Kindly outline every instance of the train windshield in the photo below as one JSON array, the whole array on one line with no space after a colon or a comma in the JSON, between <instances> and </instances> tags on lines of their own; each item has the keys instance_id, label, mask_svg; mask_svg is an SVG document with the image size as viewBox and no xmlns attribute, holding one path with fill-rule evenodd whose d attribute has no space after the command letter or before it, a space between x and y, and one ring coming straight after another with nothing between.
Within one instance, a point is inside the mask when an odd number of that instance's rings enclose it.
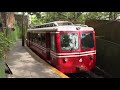
<instances>
[{"instance_id":1,"label":"train windshield","mask_svg":"<svg viewBox=\"0 0 120 90\"><path fill-rule=\"evenodd\" d=\"M78 33L62 33L61 36L61 49L64 50L74 50L78 49L79 45L78 44Z\"/></svg>"},{"instance_id":2,"label":"train windshield","mask_svg":"<svg viewBox=\"0 0 120 90\"><path fill-rule=\"evenodd\" d=\"M94 47L94 43L93 34L92 32L88 32L86 33L87 32L81 34L81 39L82 49L86 49L93 48Z\"/></svg>"}]
</instances>

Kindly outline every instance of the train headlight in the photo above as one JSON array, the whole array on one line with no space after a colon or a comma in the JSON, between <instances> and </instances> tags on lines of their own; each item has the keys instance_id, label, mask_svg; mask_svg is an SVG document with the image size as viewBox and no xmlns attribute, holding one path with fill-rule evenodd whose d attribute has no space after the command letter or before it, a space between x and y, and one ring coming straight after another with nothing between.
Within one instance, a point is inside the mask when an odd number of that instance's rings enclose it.
<instances>
[{"instance_id":1,"label":"train headlight","mask_svg":"<svg viewBox=\"0 0 120 90\"><path fill-rule=\"evenodd\" d=\"M65 58L63 60L65 64L68 60L68 58Z\"/></svg>"},{"instance_id":2,"label":"train headlight","mask_svg":"<svg viewBox=\"0 0 120 90\"><path fill-rule=\"evenodd\" d=\"M79 62L82 62L82 58L80 58Z\"/></svg>"},{"instance_id":3,"label":"train headlight","mask_svg":"<svg viewBox=\"0 0 120 90\"><path fill-rule=\"evenodd\" d=\"M90 57L90 60L93 60L94 58L94 56L92 54Z\"/></svg>"},{"instance_id":4,"label":"train headlight","mask_svg":"<svg viewBox=\"0 0 120 90\"><path fill-rule=\"evenodd\" d=\"M87 69L85 65L81 65L80 68L81 71L86 71Z\"/></svg>"}]
</instances>

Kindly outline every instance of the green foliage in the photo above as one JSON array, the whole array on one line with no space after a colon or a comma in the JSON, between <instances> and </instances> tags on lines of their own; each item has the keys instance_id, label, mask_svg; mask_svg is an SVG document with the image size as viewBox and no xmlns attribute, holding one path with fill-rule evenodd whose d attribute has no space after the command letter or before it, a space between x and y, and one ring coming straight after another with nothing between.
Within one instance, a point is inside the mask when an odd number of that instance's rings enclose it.
<instances>
[{"instance_id":1,"label":"green foliage","mask_svg":"<svg viewBox=\"0 0 120 90\"><path fill-rule=\"evenodd\" d=\"M7 36L10 41L12 42L16 42L19 37L20 37L20 32L19 27L15 22L14 27L15 30L10 32L8 36ZM10 30L9 29L9 31L10 31Z\"/></svg>"},{"instance_id":2,"label":"green foliage","mask_svg":"<svg viewBox=\"0 0 120 90\"><path fill-rule=\"evenodd\" d=\"M101 12L86 12L84 16L86 19L99 19L99 16L101 16Z\"/></svg>"},{"instance_id":3,"label":"green foliage","mask_svg":"<svg viewBox=\"0 0 120 90\"><path fill-rule=\"evenodd\" d=\"M120 12L30 12L28 13L37 16L33 18L32 19L32 23L33 25L37 24L46 23L54 21L63 20L72 21L74 23L85 22L85 20L91 19L106 20L115 20L120 16Z\"/></svg>"},{"instance_id":4,"label":"green foliage","mask_svg":"<svg viewBox=\"0 0 120 90\"><path fill-rule=\"evenodd\" d=\"M69 21L74 21L72 22L77 21L79 21L78 17L79 18L82 14L82 12L42 12L44 13L41 12L36 14L35 13L36 17L32 17L31 20L32 18L32 25L38 24L51 22L54 21L64 20Z\"/></svg>"},{"instance_id":5,"label":"green foliage","mask_svg":"<svg viewBox=\"0 0 120 90\"><path fill-rule=\"evenodd\" d=\"M0 33L0 78L6 78L5 69L4 63L3 59L4 61L4 56L5 52L7 52L9 48L11 43L6 36L5 33L1 32Z\"/></svg>"},{"instance_id":6,"label":"green foliage","mask_svg":"<svg viewBox=\"0 0 120 90\"><path fill-rule=\"evenodd\" d=\"M0 78L6 78L5 70L4 61L3 62L4 58L4 55L9 49L12 44L16 41L17 41L18 37L19 39L20 33L19 35L20 31L18 26L15 22L14 28L16 29L13 31L9 30L8 28L4 29L4 32L0 32Z\"/></svg>"},{"instance_id":7,"label":"green foliage","mask_svg":"<svg viewBox=\"0 0 120 90\"><path fill-rule=\"evenodd\" d=\"M6 78L5 70L4 61L4 55L10 48L13 43L17 41L17 40L20 36L20 31L19 27L15 21L14 26L15 31L14 29L14 31L7 28L6 27L3 31L5 32L0 32L0 78Z\"/></svg>"},{"instance_id":8,"label":"green foliage","mask_svg":"<svg viewBox=\"0 0 120 90\"><path fill-rule=\"evenodd\" d=\"M19 27L15 22L14 27L15 30L14 31L10 30L7 28L4 29L4 32L0 32L0 58L3 58L4 53L7 52L12 44L17 41L20 36L20 32Z\"/></svg>"},{"instance_id":9,"label":"green foliage","mask_svg":"<svg viewBox=\"0 0 120 90\"><path fill-rule=\"evenodd\" d=\"M40 19L34 16L30 19L32 19L32 25L41 24L42 23Z\"/></svg>"},{"instance_id":10,"label":"green foliage","mask_svg":"<svg viewBox=\"0 0 120 90\"><path fill-rule=\"evenodd\" d=\"M120 13L120 12L86 12L86 14L84 14L84 18L87 19L92 19L105 20L115 20L119 17Z\"/></svg>"},{"instance_id":11,"label":"green foliage","mask_svg":"<svg viewBox=\"0 0 120 90\"><path fill-rule=\"evenodd\" d=\"M5 73L5 68L4 63L1 59L0 57L0 78L6 78L7 76Z\"/></svg>"},{"instance_id":12,"label":"green foliage","mask_svg":"<svg viewBox=\"0 0 120 90\"><path fill-rule=\"evenodd\" d=\"M4 53L8 50L11 43L8 39L4 33L0 32L0 58L3 58Z\"/></svg>"}]
</instances>

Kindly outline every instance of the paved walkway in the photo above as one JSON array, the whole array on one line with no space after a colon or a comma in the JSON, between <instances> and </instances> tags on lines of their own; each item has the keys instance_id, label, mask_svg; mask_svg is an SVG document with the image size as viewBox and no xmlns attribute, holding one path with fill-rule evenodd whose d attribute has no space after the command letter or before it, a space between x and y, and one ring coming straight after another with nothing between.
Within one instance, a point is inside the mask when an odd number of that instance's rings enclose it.
<instances>
[{"instance_id":1,"label":"paved walkway","mask_svg":"<svg viewBox=\"0 0 120 90\"><path fill-rule=\"evenodd\" d=\"M9 66L11 69L13 73L13 75L9 75L8 78L61 78L60 76L53 71L46 65L41 61L39 61L39 62L34 59L26 50L25 48L21 46L21 40L19 40L12 48L9 52L8 52L6 61Z\"/></svg>"}]
</instances>

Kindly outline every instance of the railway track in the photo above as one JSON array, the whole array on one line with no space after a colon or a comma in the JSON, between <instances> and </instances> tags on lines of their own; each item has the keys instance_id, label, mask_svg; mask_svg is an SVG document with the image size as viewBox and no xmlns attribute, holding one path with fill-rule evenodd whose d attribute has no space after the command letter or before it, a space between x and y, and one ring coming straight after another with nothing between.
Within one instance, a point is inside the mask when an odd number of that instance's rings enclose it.
<instances>
[{"instance_id":1,"label":"railway track","mask_svg":"<svg viewBox=\"0 0 120 90\"><path fill-rule=\"evenodd\" d=\"M66 75L71 78L111 78L112 76L111 75L107 73L103 70L96 66L95 68L90 71L86 72L75 73L73 74L74 73L71 74Z\"/></svg>"}]
</instances>

